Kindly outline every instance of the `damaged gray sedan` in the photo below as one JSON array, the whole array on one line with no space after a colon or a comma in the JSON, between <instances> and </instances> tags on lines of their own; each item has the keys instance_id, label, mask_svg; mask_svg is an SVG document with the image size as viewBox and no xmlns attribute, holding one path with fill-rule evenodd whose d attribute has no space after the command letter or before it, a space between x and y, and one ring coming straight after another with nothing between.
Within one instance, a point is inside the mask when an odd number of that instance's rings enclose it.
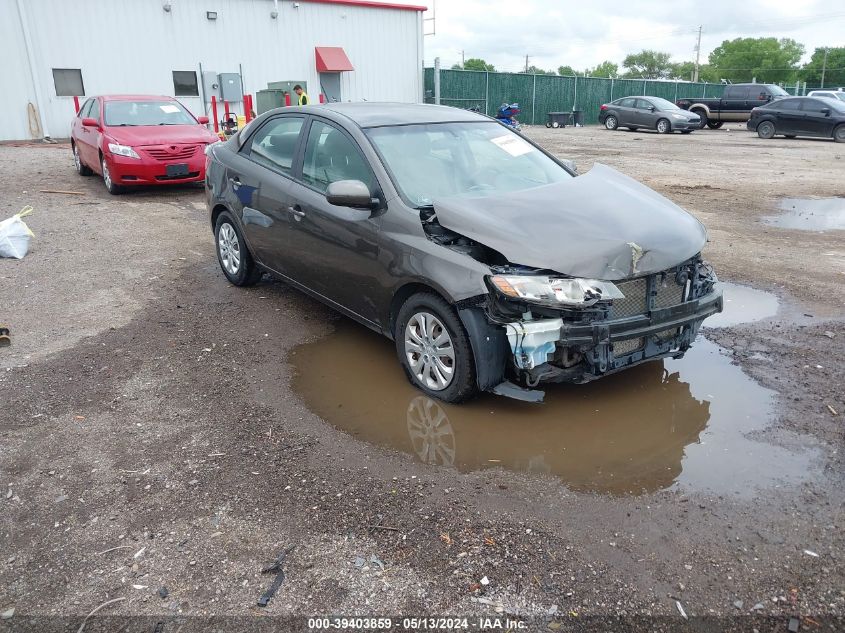
<instances>
[{"instance_id":1,"label":"damaged gray sedan","mask_svg":"<svg viewBox=\"0 0 845 633\"><path fill-rule=\"evenodd\" d=\"M427 394L454 403L485 390L527 400L542 399L541 382L586 382L649 360L682 356L693 342L704 318L723 309L713 270L699 255L707 236L701 223L670 201L619 172L598 164L581 176L524 137L479 114L442 106L362 103L342 103L303 108L284 108L265 113L227 142L209 146L206 192L220 268L231 283L242 286L256 283L266 271L395 341L398 360L412 383ZM367 350L361 350L361 370L366 371Z\"/></svg>"}]
</instances>

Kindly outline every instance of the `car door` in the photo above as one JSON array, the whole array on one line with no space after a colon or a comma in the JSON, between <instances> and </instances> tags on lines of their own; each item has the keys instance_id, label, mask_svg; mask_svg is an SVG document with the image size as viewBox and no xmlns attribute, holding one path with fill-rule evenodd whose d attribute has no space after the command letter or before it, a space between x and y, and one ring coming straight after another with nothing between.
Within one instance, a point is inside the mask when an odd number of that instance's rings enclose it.
<instances>
[{"instance_id":1,"label":"car door","mask_svg":"<svg viewBox=\"0 0 845 633\"><path fill-rule=\"evenodd\" d=\"M623 127L627 126L631 126L635 124L634 117L635 108L634 107L636 100L631 97L620 99L616 107L618 112L618 125Z\"/></svg>"},{"instance_id":2,"label":"car door","mask_svg":"<svg viewBox=\"0 0 845 633\"><path fill-rule=\"evenodd\" d=\"M793 99L778 100L765 108L766 111L775 110L775 122L776 132L779 134L793 135L806 134L805 128L804 113L800 110L801 103L805 99Z\"/></svg>"},{"instance_id":3,"label":"car door","mask_svg":"<svg viewBox=\"0 0 845 633\"><path fill-rule=\"evenodd\" d=\"M654 128L659 117L660 116L655 107L651 102L645 99L637 99L635 107L635 123L641 127Z\"/></svg>"},{"instance_id":4,"label":"car door","mask_svg":"<svg viewBox=\"0 0 845 633\"><path fill-rule=\"evenodd\" d=\"M82 120L86 118L91 118L101 121L98 101L95 97L86 101L80 110L78 118L74 123L77 132L76 136L78 149L81 160L86 165L99 171L99 154L98 150L99 132L96 128L87 127L82 124Z\"/></svg>"},{"instance_id":5,"label":"car door","mask_svg":"<svg viewBox=\"0 0 845 633\"><path fill-rule=\"evenodd\" d=\"M817 136L828 137L832 135L833 129L833 119L831 116L832 109L831 104L827 103L825 99L809 98L801 99L801 105L803 129L801 133L813 136Z\"/></svg>"},{"instance_id":6,"label":"car door","mask_svg":"<svg viewBox=\"0 0 845 633\"><path fill-rule=\"evenodd\" d=\"M283 275L290 276L291 266L288 256L293 238L293 217L291 213L290 189L295 156L300 144L300 136L306 119L304 115L287 115L283 114L268 119L249 137L227 166L227 200L231 209L239 216L245 237L255 258L264 265Z\"/></svg>"},{"instance_id":7,"label":"car door","mask_svg":"<svg viewBox=\"0 0 845 633\"><path fill-rule=\"evenodd\" d=\"M379 258L379 217L365 210L338 207L327 202L325 193L329 184L341 180L361 180L375 193L380 189L369 164L353 138L343 128L315 116L311 121L297 169L296 180L291 186L292 212L295 222L295 237L290 251L294 279L347 310L373 323L379 323L378 298L383 292L377 281L383 268Z\"/></svg>"},{"instance_id":8,"label":"car door","mask_svg":"<svg viewBox=\"0 0 845 633\"><path fill-rule=\"evenodd\" d=\"M751 110L748 104L749 94L752 87L740 85L729 85L726 88L721 101L718 120L742 120L741 113Z\"/></svg>"}]
</instances>

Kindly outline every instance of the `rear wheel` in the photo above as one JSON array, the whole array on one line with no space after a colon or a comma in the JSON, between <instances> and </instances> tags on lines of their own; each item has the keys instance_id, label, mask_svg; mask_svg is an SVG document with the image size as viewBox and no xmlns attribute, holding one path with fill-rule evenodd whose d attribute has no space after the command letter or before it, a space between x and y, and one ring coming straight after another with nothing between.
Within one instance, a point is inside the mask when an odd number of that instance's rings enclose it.
<instances>
[{"instance_id":1,"label":"rear wheel","mask_svg":"<svg viewBox=\"0 0 845 633\"><path fill-rule=\"evenodd\" d=\"M398 358L410 382L430 396L449 402L460 402L474 395L477 391L474 360L468 336L454 308L439 296L431 293L419 293L410 297L403 305L398 314L394 334Z\"/></svg>"},{"instance_id":2,"label":"rear wheel","mask_svg":"<svg viewBox=\"0 0 845 633\"><path fill-rule=\"evenodd\" d=\"M845 124L841 125L834 129L833 137L836 142L845 142Z\"/></svg>"},{"instance_id":3,"label":"rear wheel","mask_svg":"<svg viewBox=\"0 0 845 633\"><path fill-rule=\"evenodd\" d=\"M718 129L722 127L724 122L720 121L714 121L710 120L705 124L711 129Z\"/></svg>"},{"instance_id":4,"label":"rear wheel","mask_svg":"<svg viewBox=\"0 0 845 633\"><path fill-rule=\"evenodd\" d=\"M250 286L258 282L261 277L262 272L255 263L248 249L240 231L228 212L222 212L218 218L215 227L215 238L217 255L220 266L224 274L231 283L237 286Z\"/></svg>"},{"instance_id":5,"label":"rear wheel","mask_svg":"<svg viewBox=\"0 0 845 633\"><path fill-rule=\"evenodd\" d=\"M73 143L72 146L74 162L77 171L79 175L86 176L91 176L94 172L82 162L76 143Z\"/></svg>"},{"instance_id":6,"label":"rear wheel","mask_svg":"<svg viewBox=\"0 0 845 633\"><path fill-rule=\"evenodd\" d=\"M692 112L698 115L700 119L699 125L699 129L703 129L708 123L708 117L706 111L699 109L692 110Z\"/></svg>"},{"instance_id":7,"label":"rear wheel","mask_svg":"<svg viewBox=\"0 0 845 633\"><path fill-rule=\"evenodd\" d=\"M605 124L606 129L611 130L616 130L618 127L618 120L616 116L612 115L608 115L605 120L604 124Z\"/></svg>"},{"instance_id":8,"label":"rear wheel","mask_svg":"<svg viewBox=\"0 0 845 633\"><path fill-rule=\"evenodd\" d=\"M773 122L766 120L768 121L763 121L758 124L757 129L758 136L763 139L770 139L774 137L775 133L775 126Z\"/></svg>"},{"instance_id":9,"label":"rear wheel","mask_svg":"<svg viewBox=\"0 0 845 633\"><path fill-rule=\"evenodd\" d=\"M101 159L101 171L104 183L109 193L113 195L118 195L124 192L124 188L114 183L112 177L106 158L103 156Z\"/></svg>"},{"instance_id":10,"label":"rear wheel","mask_svg":"<svg viewBox=\"0 0 845 633\"><path fill-rule=\"evenodd\" d=\"M671 126L670 122L666 119L660 119L657 121L656 128L657 132L661 134L665 134L671 132Z\"/></svg>"}]
</instances>

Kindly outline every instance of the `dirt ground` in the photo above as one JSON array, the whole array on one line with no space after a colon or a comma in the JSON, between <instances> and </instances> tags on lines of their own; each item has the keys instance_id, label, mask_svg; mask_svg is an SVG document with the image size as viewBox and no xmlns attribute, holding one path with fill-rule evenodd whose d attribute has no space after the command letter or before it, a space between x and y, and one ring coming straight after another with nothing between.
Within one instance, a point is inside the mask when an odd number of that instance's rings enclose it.
<instances>
[{"instance_id":1,"label":"dirt ground","mask_svg":"<svg viewBox=\"0 0 845 633\"><path fill-rule=\"evenodd\" d=\"M203 622L187 616L246 616L216 630L241 630L274 616L352 615L476 615L528 617L529 629L618 630L596 616L659 617L638 623L649 630L785 630L790 617L799 617L802 630L843 630L845 613L845 525L842 458L845 404L845 241L843 231L803 232L767 226L759 218L774 212L779 197L845 196L845 146L814 140L760 140L736 126L681 136L607 131L595 127L525 132L557 155L575 160L582 173L600 161L639 179L697 215L710 229L706 254L721 278L773 292L782 300L777 318L707 332L753 378L777 393L778 417L762 438L773 445L813 445L821 455L808 482L759 489L738 497L672 489L627 497L576 492L556 478L492 468L468 473L419 463L405 454L371 445L336 429L311 412L291 387L290 352L297 344L329 335L340 316L283 284L267 280L247 290L230 287L219 270L200 188L146 190L112 198L98 178L77 177L68 146L0 146L0 219L32 204L33 249L22 261L0 260L0 322L11 327L13 344L0 352L0 630L72 630L96 607L111 600L97 615L149 617L138 630L152 631L157 622ZM260 570L289 547L280 593L262 610L255 603L273 578ZM81 191L79 196L39 193L45 188ZM85 630L112 630L105 621L90 620Z\"/></svg>"}]
</instances>

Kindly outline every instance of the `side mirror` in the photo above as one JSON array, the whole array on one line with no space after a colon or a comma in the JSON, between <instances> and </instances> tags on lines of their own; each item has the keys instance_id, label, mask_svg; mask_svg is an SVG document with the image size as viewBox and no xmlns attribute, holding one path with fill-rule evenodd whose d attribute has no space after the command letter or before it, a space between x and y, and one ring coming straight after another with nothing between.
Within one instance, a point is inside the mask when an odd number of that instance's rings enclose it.
<instances>
[{"instance_id":1,"label":"side mirror","mask_svg":"<svg viewBox=\"0 0 845 633\"><path fill-rule=\"evenodd\" d=\"M561 159L561 163L572 172L577 175L578 173L577 167L576 163L572 160L568 159Z\"/></svg>"},{"instance_id":2,"label":"side mirror","mask_svg":"<svg viewBox=\"0 0 845 633\"><path fill-rule=\"evenodd\" d=\"M372 209L377 203L373 198L369 188L366 184L358 180L342 180L330 183L326 192L326 198L329 203L336 206L347 207L362 209Z\"/></svg>"},{"instance_id":3,"label":"side mirror","mask_svg":"<svg viewBox=\"0 0 845 633\"><path fill-rule=\"evenodd\" d=\"M201 116L197 118L199 124L206 125L209 123L209 117L205 116Z\"/></svg>"},{"instance_id":4,"label":"side mirror","mask_svg":"<svg viewBox=\"0 0 845 633\"><path fill-rule=\"evenodd\" d=\"M98 128L99 124L97 120L92 118L83 118L82 121L82 125L85 127L89 127Z\"/></svg>"},{"instance_id":5,"label":"side mirror","mask_svg":"<svg viewBox=\"0 0 845 633\"><path fill-rule=\"evenodd\" d=\"M648 109L650 112L654 112L656 110L655 106L649 106Z\"/></svg>"}]
</instances>

